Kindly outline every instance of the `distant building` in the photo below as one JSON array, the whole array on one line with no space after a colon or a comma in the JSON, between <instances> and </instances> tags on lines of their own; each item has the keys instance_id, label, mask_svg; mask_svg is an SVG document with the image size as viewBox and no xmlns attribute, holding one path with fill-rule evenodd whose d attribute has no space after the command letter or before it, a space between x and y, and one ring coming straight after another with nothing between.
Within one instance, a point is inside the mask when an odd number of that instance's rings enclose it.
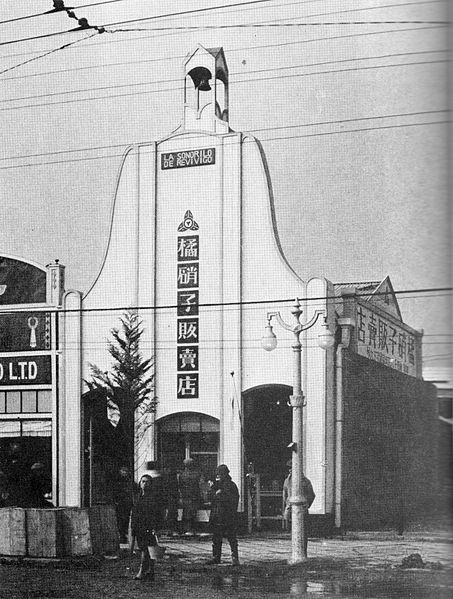
<instances>
[{"instance_id":1,"label":"distant building","mask_svg":"<svg viewBox=\"0 0 453 599\"><path fill-rule=\"evenodd\" d=\"M56 408L60 430L53 457L58 503L77 506L89 501L87 477L102 474L93 466L92 445L82 413L90 362L107 371L111 365L106 342L124 308L137 307L145 329L141 350L145 357L154 356L157 412L148 416L148 425L136 448L136 475L145 470L147 461L158 461L162 468L179 467L186 456L194 458L206 477L212 476L217 463L227 463L241 491L240 511L248 514L246 472L251 469L260 474L263 517L278 520L281 516L281 491L291 438L292 409L287 404L293 385L292 332L275 327L280 347L273 353L263 352L260 342L269 312L279 311L287 322L294 299L299 297L307 322L318 310L322 316L302 337L302 386L307 402L304 412L304 468L315 489L316 499L310 511L321 527L401 526L405 517L417 517L429 507L434 491L435 388L421 379L421 333L404 324L389 277L381 282L334 284L322 276L303 281L284 259L276 229L271 182L263 149L253 136L232 131L228 121L228 72L222 49L197 48L184 61L184 96L182 125L161 141L130 146L123 156L110 217L110 235L99 273L88 292L68 291L64 294L59 329L59 371ZM324 327L324 320L337 339L334 348L324 351L316 342Z\"/></svg>"}]
</instances>

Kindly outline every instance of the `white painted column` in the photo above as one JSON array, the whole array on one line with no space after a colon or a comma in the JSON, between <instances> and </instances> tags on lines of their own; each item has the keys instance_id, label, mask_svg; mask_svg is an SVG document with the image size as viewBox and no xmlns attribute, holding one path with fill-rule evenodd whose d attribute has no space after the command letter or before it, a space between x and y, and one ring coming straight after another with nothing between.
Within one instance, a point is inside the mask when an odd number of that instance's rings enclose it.
<instances>
[{"instance_id":1,"label":"white painted column","mask_svg":"<svg viewBox=\"0 0 453 599\"><path fill-rule=\"evenodd\" d=\"M71 290L64 295L64 306L65 310L61 335L62 359L60 374L61 378L61 390L58 420L59 448L59 505L80 507L82 503L83 477L82 412L81 385L82 381L81 358L81 292Z\"/></svg>"},{"instance_id":2,"label":"white painted column","mask_svg":"<svg viewBox=\"0 0 453 599\"><path fill-rule=\"evenodd\" d=\"M242 312L240 304L223 309L223 377L223 385L221 417L221 461L229 467L231 477L240 490L240 510L243 509L243 480L242 474L243 446L241 426L242 404L241 396L242 382L241 360L242 352ZM242 190L242 150L240 133L224 138L223 169L223 199L222 262L223 269L222 288L223 302L240 302L242 295L242 256L241 252L242 224L242 208L241 204Z\"/></svg>"}]
</instances>

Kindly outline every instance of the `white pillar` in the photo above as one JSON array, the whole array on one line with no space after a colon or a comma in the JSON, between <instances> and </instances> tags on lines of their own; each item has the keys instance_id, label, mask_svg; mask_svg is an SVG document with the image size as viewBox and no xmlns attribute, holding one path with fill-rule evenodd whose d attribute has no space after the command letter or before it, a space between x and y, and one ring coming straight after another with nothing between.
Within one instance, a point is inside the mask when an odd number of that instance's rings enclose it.
<instances>
[{"instance_id":1,"label":"white pillar","mask_svg":"<svg viewBox=\"0 0 453 599\"><path fill-rule=\"evenodd\" d=\"M62 316L62 331L60 339L62 350L62 362L60 371L61 379L61 389L58 422L59 446L59 505L80 507L82 503L83 483L82 403L81 338L81 292L71 290L64 295L64 305L65 311Z\"/></svg>"}]
</instances>

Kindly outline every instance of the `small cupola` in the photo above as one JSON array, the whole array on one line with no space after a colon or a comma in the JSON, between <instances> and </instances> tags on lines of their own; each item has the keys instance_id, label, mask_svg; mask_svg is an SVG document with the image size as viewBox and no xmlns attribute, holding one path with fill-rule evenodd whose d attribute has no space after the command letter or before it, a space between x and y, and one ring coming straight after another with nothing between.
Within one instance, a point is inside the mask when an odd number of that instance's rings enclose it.
<instances>
[{"instance_id":1,"label":"small cupola","mask_svg":"<svg viewBox=\"0 0 453 599\"><path fill-rule=\"evenodd\" d=\"M225 133L229 132L228 119L228 71L222 47L206 49L200 45L187 56L184 62L184 116L183 129L188 130L196 130L211 131L217 133Z\"/></svg>"}]
</instances>

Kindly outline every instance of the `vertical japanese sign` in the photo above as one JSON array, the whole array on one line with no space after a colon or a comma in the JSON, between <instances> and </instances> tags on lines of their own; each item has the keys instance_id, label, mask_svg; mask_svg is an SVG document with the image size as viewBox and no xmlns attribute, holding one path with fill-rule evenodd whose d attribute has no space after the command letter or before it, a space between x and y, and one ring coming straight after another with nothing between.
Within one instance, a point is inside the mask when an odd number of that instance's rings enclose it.
<instances>
[{"instance_id":1,"label":"vertical japanese sign","mask_svg":"<svg viewBox=\"0 0 453 599\"><path fill-rule=\"evenodd\" d=\"M198 399L199 395L199 236L197 232L199 228L190 211L186 211L183 221L178 227L177 246L177 398L182 399L189 398Z\"/></svg>"}]
</instances>

